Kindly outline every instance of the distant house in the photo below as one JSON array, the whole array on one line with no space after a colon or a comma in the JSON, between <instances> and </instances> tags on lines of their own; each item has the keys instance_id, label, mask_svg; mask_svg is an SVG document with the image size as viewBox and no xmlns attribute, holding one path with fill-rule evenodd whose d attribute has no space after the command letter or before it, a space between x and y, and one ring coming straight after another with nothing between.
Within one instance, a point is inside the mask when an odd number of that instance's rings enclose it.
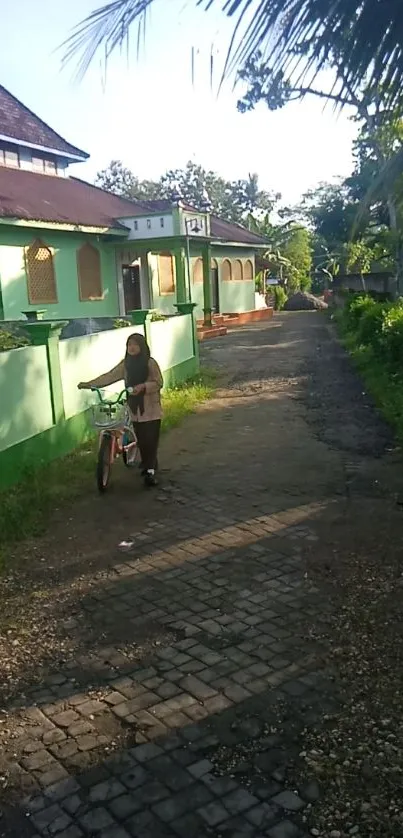
<instances>
[{"instance_id":1,"label":"distant house","mask_svg":"<svg viewBox=\"0 0 403 838\"><path fill-rule=\"evenodd\" d=\"M123 199L68 175L68 166L85 161L89 155L67 142L0 85L0 318L10 320L23 318L23 313L43 309L47 318L65 319L124 315L134 309L158 309L166 313L175 313L175 303L196 302L198 316L209 320L212 311L224 313L244 312L255 309L255 256L267 248L266 240L242 227L180 202L173 204L164 200L142 202Z\"/></svg>"}]
</instances>

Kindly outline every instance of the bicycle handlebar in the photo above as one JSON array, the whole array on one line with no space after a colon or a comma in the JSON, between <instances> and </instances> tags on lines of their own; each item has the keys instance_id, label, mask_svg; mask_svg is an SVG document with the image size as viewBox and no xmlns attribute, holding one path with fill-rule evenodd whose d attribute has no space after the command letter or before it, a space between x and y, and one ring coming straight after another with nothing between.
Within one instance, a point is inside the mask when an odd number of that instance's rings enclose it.
<instances>
[{"instance_id":1,"label":"bicycle handlebar","mask_svg":"<svg viewBox=\"0 0 403 838\"><path fill-rule=\"evenodd\" d=\"M130 387L123 390L121 392L115 399L104 399L102 393L101 389L96 387L91 387L90 390L96 393L101 404L107 404L112 405L119 404L123 404L127 397L127 396L132 394L133 388Z\"/></svg>"}]
</instances>

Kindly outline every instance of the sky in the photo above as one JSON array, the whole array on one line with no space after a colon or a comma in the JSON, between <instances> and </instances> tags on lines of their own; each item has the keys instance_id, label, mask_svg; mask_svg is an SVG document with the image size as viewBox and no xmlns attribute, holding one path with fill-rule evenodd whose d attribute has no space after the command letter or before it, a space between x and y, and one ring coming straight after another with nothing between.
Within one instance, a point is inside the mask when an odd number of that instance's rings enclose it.
<instances>
[{"instance_id":1,"label":"sky","mask_svg":"<svg viewBox=\"0 0 403 838\"><path fill-rule=\"evenodd\" d=\"M96 59L82 80L75 79L76 63L61 67L62 50L57 49L77 23L107 0L14 0L0 0L2 27L2 48L0 52L0 82L66 139L91 154L89 162L70 168L71 173L89 181L113 159L120 159L140 178L157 178L168 168L182 167L191 159L229 179L242 178L257 171L261 188L282 193L284 204L296 204L303 193L319 182L350 174L352 166L351 144L357 131L345 112L337 116L329 105L324 109L322 101L312 100L291 104L273 114L262 104L252 113L240 114L235 107L239 95L229 80L218 93L220 72L229 42L232 25L219 9L219 4L208 12L196 8L196 0L156 0L148 20L145 43L137 57L136 33L133 29L129 55L116 53L109 61L106 72L100 59ZM210 84L210 53L213 45L215 71L212 90ZM195 81L192 85L191 62L192 45L195 51Z\"/></svg>"}]
</instances>

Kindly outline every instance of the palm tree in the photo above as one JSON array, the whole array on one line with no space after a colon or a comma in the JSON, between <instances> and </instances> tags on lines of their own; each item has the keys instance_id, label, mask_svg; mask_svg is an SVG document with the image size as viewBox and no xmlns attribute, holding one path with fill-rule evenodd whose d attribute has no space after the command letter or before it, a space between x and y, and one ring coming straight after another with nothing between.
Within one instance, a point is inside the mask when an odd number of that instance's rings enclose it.
<instances>
[{"instance_id":1,"label":"palm tree","mask_svg":"<svg viewBox=\"0 0 403 838\"><path fill-rule=\"evenodd\" d=\"M227 61L227 70L241 68L249 58L259 50L266 56L274 71L289 76L291 67L301 78L309 74L311 79L325 65L329 50L340 55L340 73L343 79L344 92L356 92L366 78L370 86L382 87L391 105L403 87L403 0L192 0L207 9L218 3L225 13L234 20L234 31ZM65 43L64 61L79 57L79 72L84 74L98 50L102 49L106 61L115 49L122 47L132 28L137 23L137 37L144 35L148 10L155 0L113 0L107 4L96 9L78 25Z\"/></svg>"}]
</instances>

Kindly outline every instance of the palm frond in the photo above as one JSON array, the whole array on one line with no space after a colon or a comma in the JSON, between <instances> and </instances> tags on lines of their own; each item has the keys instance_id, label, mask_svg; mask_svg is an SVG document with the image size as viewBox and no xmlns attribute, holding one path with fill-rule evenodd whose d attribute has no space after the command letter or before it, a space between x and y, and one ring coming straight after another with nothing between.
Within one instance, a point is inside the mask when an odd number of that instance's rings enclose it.
<instances>
[{"instance_id":1,"label":"palm frond","mask_svg":"<svg viewBox=\"0 0 403 838\"><path fill-rule=\"evenodd\" d=\"M403 0L194 0L195 4L208 11L211 7L219 5L227 16L234 19L234 27L225 69L226 73L239 69L258 50L269 60L274 73L289 75L291 69L303 76L308 72L315 74L325 66L329 52L338 56L344 82L344 92L355 93L366 78L371 85L382 86L389 101L393 102L403 87ZM106 60L117 47L121 46L135 20L144 28L144 15L155 0L116 0L95 10L79 24L64 44L65 51L64 62L80 55L80 72L84 74L99 49L103 48ZM173 0L165 0L166 5Z\"/></svg>"},{"instance_id":2,"label":"palm frond","mask_svg":"<svg viewBox=\"0 0 403 838\"><path fill-rule=\"evenodd\" d=\"M114 50L119 49L128 41L132 24L137 23L137 50L139 52L141 41L145 36L147 11L154 0L113 0L115 1L96 9L75 27L71 35L62 43L61 48L64 52L61 64L65 65L74 59L79 58L76 74L78 78L82 78L93 61L97 52L102 49L105 65Z\"/></svg>"}]
</instances>

